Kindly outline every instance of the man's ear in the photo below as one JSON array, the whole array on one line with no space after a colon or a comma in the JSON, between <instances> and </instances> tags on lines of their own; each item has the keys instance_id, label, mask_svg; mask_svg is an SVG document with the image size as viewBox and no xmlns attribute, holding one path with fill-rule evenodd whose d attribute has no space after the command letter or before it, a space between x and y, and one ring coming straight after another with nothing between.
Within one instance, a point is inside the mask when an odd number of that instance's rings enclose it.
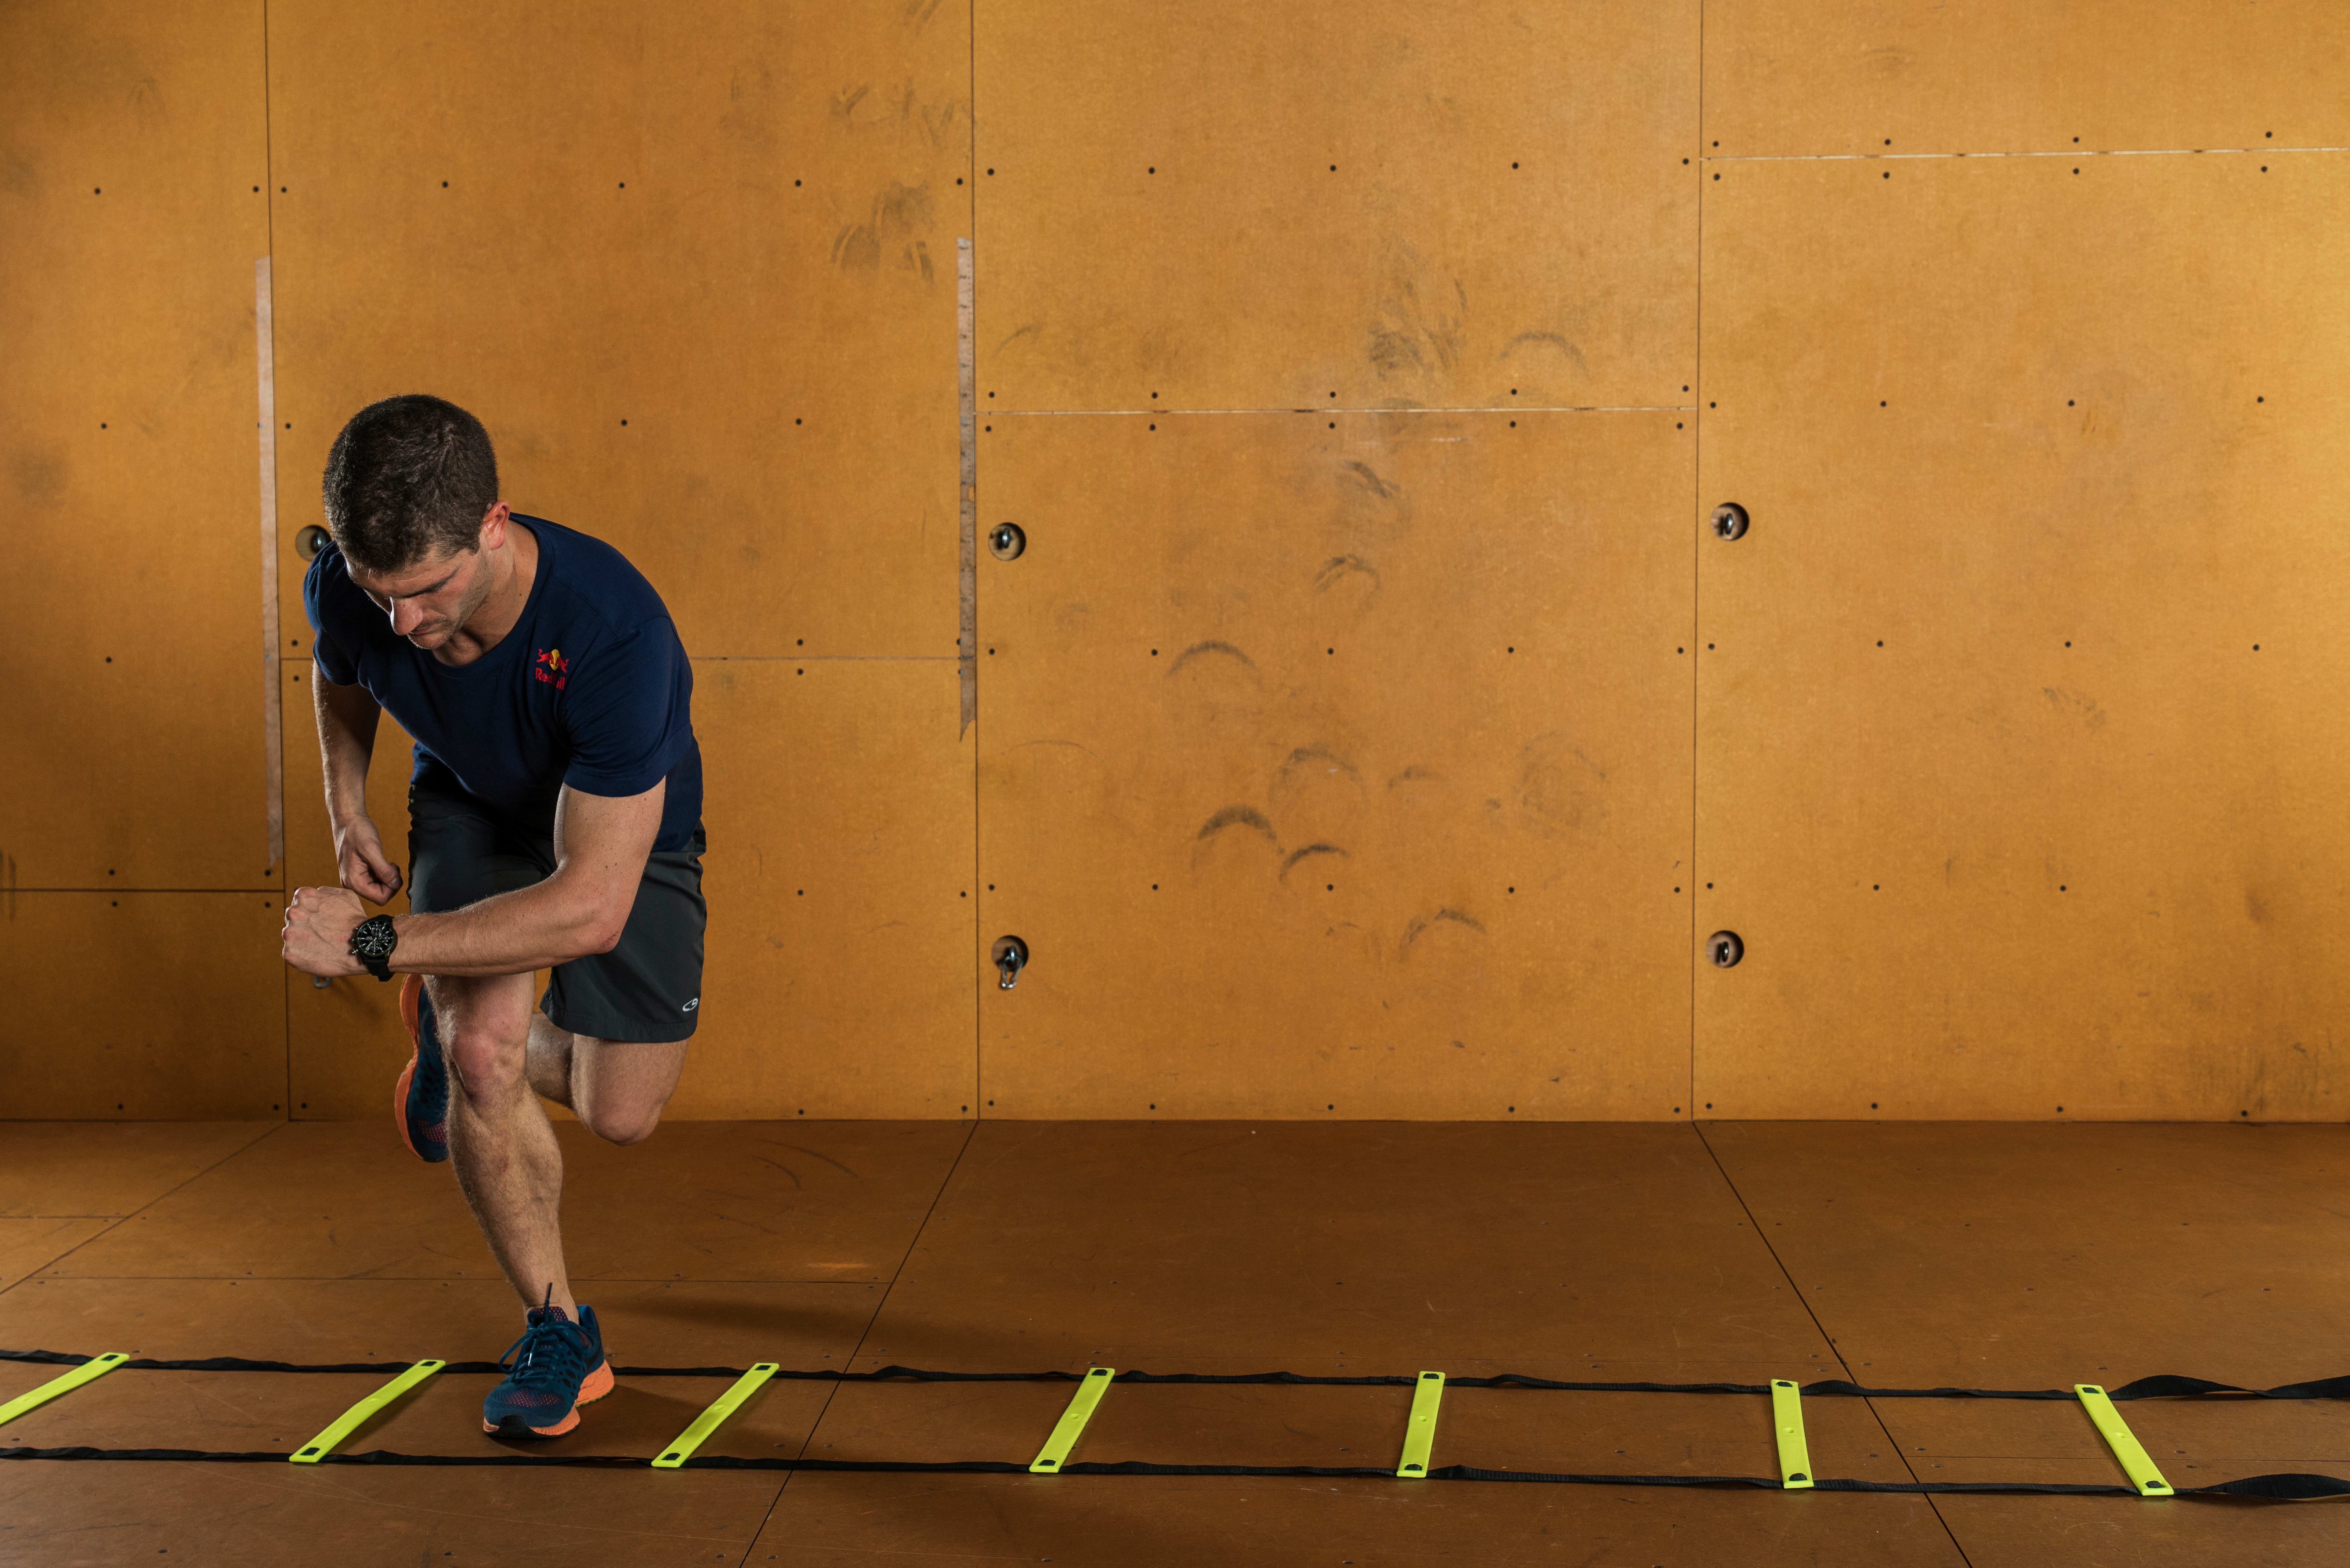
<instances>
[{"instance_id":1,"label":"man's ear","mask_svg":"<svg viewBox=\"0 0 2350 1568\"><path fill-rule=\"evenodd\" d=\"M484 551L494 551L503 546L506 535L506 524L511 514L509 504L502 500L494 504L484 514L478 538L478 549Z\"/></svg>"}]
</instances>

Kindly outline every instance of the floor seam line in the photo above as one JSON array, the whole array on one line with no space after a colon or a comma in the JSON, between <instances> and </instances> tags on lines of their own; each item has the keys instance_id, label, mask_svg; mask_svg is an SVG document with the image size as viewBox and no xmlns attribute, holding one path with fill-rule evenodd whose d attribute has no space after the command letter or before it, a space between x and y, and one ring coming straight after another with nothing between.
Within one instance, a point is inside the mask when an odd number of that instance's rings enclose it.
<instances>
[{"instance_id":1,"label":"floor seam line","mask_svg":"<svg viewBox=\"0 0 2350 1568\"><path fill-rule=\"evenodd\" d=\"M1825 1343L1828 1344L1846 1381L1859 1385L1840 1345L1825 1333L1825 1326L1804 1292L1760 1226L1760 1221L1704 1133L1703 1126L1695 1126L1700 1140L1752 1229ZM1891 1433L1876 1400L1863 1396L1863 1401L1883 1431L1889 1450L1898 1459L1915 1484L1927 1485ZM1972 1568L1971 1561L1940 1508L1935 1493L1920 1493L1944 1529L1961 1563Z\"/></svg>"},{"instance_id":2,"label":"floor seam line","mask_svg":"<svg viewBox=\"0 0 2350 1568\"><path fill-rule=\"evenodd\" d=\"M101 1239L186 1187L291 1124L286 1121L266 1125L258 1135L224 1154L217 1159L130 1212L114 1218L113 1223L44 1263L12 1284L0 1289L2 1296L32 1281L41 1272L54 1269L83 1248ZM106 1218L102 1216L75 1216L62 1218ZM125 1278L148 1278L155 1276L121 1276ZM69 1276L76 1277L105 1278L109 1276Z\"/></svg>"},{"instance_id":3,"label":"floor seam line","mask_svg":"<svg viewBox=\"0 0 2350 1568\"><path fill-rule=\"evenodd\" d=\"M912 1254L928 1228L978 1129L978 1120L974 1118L920 1222L917 1226L856 1345L843 1360L841 1371L849 1372L883 1312ZM743 1568L764 1533L796 1471L786 1471L758 1528L753 1532L738 1568ZM795 1458L804 1459L843 1383L833 1381Z\"/></svg>"}]
</instances>

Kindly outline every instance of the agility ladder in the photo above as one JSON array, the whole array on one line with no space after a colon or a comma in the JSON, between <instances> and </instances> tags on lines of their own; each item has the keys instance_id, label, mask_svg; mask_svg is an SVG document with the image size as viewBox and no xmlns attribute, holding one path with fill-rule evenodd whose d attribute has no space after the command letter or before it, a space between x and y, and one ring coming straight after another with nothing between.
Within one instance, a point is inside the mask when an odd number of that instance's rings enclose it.
<instances>
[{"instance_id":1,"label":"agility ladder","mask_svg":"<svg viewBox=\"0 0 2350 1568\"><path fill-rule=\"evenodd\" d=\"M0 1447L0 1459L127 1460L408 1466L553 1466L586 1468L1351 1478L1640 1486L1727 1486L1853 1492L1958 1493L1987 1492L2305 1500L2350 1495L2350 1480L2303 1473L2271 1474L2183 1490L2170 1485L2125 1423L2115 1404L2144 1398L2234 1395L2270 1399L2350 1398L2350 1376L2258 1389L2178 1376L2146 1376L2115 1389L2085 1383L2064 1389L1871 1388L1847 1381L1686 1384L1565 1382L1515 1374L1451 1378L1436 1370L1401 1376L1315 1376L1284 1372L1247 1375L1158 1374L1096 1366L1085 1372L955 1373L892 1366L868 1372L784 1369L773 1362L733 1367L615 1367L620 1377L733 1377L731 1386L657 1456L343 1453L338 1446L375 1417L438 1374L499 1375L499 1363L439 1361L302 1365L228 1357L180 1361L0 1349L0 1360L66 1366L72 1370L0 1406L0 1426L118 1369L295 1374L391 1374L393 1377L292 1453L133 1449ZM1544 1473L1432 1463L1442 1393L1448 1386L1592 1392L1768 1396L1779 1461L1777 1477ZM1033 1460L902 1461L698 1456L695 1451L768 1380L778 1379L838 1382L1065 1382L1077 1385L1066 1409ZM1069 1456L1103 1397L1115 1383L1411 1386L1414 1392L1399 1460L1392 1467L1211 1466L1070 1460ZM1813 1474L1801 1412L1804 1397L2021 1399L2077 1401L2127 1478L2127 1484L1920 1481L1897 1483L1821 1477Z\"/></svg>"}]
</instances>

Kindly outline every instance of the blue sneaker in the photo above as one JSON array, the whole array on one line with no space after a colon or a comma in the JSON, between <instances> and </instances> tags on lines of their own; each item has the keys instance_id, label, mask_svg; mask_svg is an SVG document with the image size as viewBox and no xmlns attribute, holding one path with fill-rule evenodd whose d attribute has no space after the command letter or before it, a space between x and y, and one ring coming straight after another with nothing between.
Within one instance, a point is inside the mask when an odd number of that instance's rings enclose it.
<instances>
[{"instance_id":1,"label":"blue sneaker","mask_svg":"<svg viewBox=\"0 0 2350 1568\"><path fill-rule=\"evenodd\" d=\"M610 1394L615 1384L592 1308L582 1304L575 1324L561 1309L547 1305L527 1311L525 1333L504 1354L515 1358L509 1375L485 1397L483 1430L507 1438L553 1438L570 1432L579 1422L578 1407Z\"/></svg>"},{"instance_id":2,"label":"blue sneaker","mask_svg":"<svg viewBox=\"0 0 2350 1568\"><path fill-rule=\"evenodd\" d=\"M431 1004L419 974L404 975L399 997L400 1013L412 1039L412 1059L397 1078L393 1105L396 1127L404 1144L418 1157L429 1162L444 1162L449 1157L446 1131L449 1081L434 1026Z\"/></svg>"}]
</instances>

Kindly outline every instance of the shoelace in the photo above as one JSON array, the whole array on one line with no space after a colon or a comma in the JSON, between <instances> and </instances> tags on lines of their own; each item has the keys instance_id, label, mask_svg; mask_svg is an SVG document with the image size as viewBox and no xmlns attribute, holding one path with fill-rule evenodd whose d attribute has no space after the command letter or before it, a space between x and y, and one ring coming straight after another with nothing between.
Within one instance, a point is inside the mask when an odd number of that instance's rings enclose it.
<instances>
[{"instance_id":1,"label":"shoelace","mask_svg":"<svg viewBox=\"0 0 2350 1568\"><path fill-rule=\"evenodd\" d=\"M556 1309L551 1308L551 1284L546 1307L531 1311L527 1329L499 1358L500 1369L509 1371L509 1380L526 1388L576 1389L587 1372L588 1338L582 1326L573 1324ZM506 1358L515 1357L509 1369Z\"/></svg>"}]
</instances>

